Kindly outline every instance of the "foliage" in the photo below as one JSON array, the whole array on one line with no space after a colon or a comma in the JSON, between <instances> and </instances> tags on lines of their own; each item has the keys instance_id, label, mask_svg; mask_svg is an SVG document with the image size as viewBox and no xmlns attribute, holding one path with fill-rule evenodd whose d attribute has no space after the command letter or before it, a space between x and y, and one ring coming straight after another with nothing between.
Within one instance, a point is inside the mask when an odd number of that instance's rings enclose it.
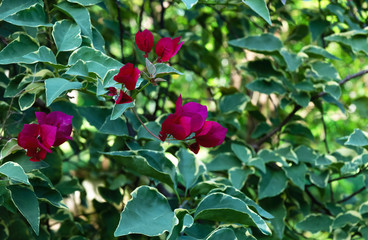
<instances>
[{"instance_id":1,"label":"foliage","mask_svg":"<svg viewBox=\"0 0 368 240\"><path fill-rule=\"evenodd\" d=\"M132 1L116 0L2 0L0 4L0 134L0 239L281 239L368 239L367 171L368 157L367 108L368 2L364 0L316 0L312 1L272 0L182 0ZM200 148L199 154L193 154L188 148L198 137L196 131L190 130L189 141L179 141L170 137L163 143L158 136L168 114L174 112L180 94L184 103L195 102L208 107L207 119L227 128L226 139L222 145L212 148ZM53 148L42 161L32 162L24 149L16 143L24 124L36 124L35 112L57 112L73 116L73 139ZM132 63L136 68L134 78L135 87L129 86L130 93L114 79L126 63ZM147 29L152 31L155 45L160 41L159 48L151 51L151 45L136 44L135 33ZM129 96L118 101L118 92L109 96L112 89L121 87ZM174 47L168 56L163 56L166 45L172 42ZM156 64L154 50L159 57Z\"/></svg>"}]
</instances>

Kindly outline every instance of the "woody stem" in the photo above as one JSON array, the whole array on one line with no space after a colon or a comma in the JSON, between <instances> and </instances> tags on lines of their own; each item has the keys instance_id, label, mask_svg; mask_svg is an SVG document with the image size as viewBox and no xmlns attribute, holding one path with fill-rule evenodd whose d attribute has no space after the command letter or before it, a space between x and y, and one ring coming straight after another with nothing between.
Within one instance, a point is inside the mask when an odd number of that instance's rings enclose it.
<instances>
[{"instance_id":1,"label":"woody stem","mask_svg":"<svg viewBox=\"0 0 368 240\"><path fill-rule=\"evenodd\" d=\"M137 113L135 108L132 108L132 110L135 115L141 124L146 130L148 133L160 141L162 140L156 135L149 130L142 121Z\"/></svg>"}]
</instances>

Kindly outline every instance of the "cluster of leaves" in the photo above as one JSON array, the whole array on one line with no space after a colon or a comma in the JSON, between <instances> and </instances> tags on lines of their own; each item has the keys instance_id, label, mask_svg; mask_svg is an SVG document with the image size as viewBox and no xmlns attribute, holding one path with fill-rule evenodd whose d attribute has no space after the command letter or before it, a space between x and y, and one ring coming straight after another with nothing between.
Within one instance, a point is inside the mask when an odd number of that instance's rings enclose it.
<instances>
[{"instance_id":1,"label":"cluster of leaves","mask_svg":"<svg viewBox=\"0 0 368 240\"><path fill-rule=\"evenodd\" d=\"M200 1L196 0L154 1L66 0L2 0L0 7L0 96L1 135L0 172L0 239L143 239L147 238L168 239L368 239L368 205L366 197L368 155L367 120L367 79L361 78L367 73L368 35L367 22L368 6L365 0L343 1L228 0ZM194 155L181 142L162 143L147 132L145 128L157 134L167 113L173 112L179 94L183 95L184 101L195 100L209 106L208 118L226 126L228 131L225 143L217 148ZM16 138L24 124L35 122L35 111L60 111L73 116L73 139L55 149L42 162L30 162L24 151L17 144ZM149 28L157 38L181 36L185 43L169 64L146 62L134 41L134 34L143 27ZM113 78L127 61L146 68L150 75L147 80L142 75L131 95L136 96L132 103L116 104L107 95L107 88L117 86ZM149 83L150 77L165 79L156 86ZM144 127L131 110L134 106L141 115Z\"/></svg>"}]
</instances>

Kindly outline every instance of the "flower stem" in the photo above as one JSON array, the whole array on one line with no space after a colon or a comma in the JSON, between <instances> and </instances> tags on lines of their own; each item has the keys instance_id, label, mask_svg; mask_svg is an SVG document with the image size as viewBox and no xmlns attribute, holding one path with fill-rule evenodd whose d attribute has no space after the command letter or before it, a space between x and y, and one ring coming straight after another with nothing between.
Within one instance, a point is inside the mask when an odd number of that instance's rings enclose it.
<instances>
[{"instance_id":1,"label":"flower stem","mask_svg":"<svg viewBox=\"0 0 368 240\"><path fill-rule=\"evenodd\" d=\"M135 108L133 106L132 110L135 115L139 121L146 130L147 132L160 141L162 140L156 135L149 130L142 121L137 113Z\"/></svg>"},{"instance_id":2,"label":"flower stem","mask_svg":"<svg viewBox=\"0 0 368 240\"><path fill-rule=\"evenodd\" d=\"M150 83L150 82L149 80L147 84L146 84L141 88L134 93L131 97L132 97L134 100L136 96L147 87Z\"/></svg>"}]
</instances>

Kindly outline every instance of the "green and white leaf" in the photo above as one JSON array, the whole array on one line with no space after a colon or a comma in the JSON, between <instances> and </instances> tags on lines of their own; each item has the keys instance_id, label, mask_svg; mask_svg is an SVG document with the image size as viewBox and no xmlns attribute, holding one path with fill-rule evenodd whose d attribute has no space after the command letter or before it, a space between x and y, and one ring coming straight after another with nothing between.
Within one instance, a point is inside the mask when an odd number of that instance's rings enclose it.
<instances>
[{"instance_id":1,"label":"green and white leaf","mask_svg":"<svg viewBox=\"0 0 368 240\"><path fill-rule=\"evenodd\" d=\"M46 80L45 79L46 99L46 106L50 106L52 102L64 92L69 90L76 89L80 89L83 85L79 82L71 82L65 79L61 78L51 78Z\"/></svg>"},{"instance_id":2,"label":"green and white leaf","mask_svg":"<svg viewBox=\"0 0 368 240\"><path fill-rule=\"evenodd\" d=\"M81 30L79 26L71 21L66 19L54 23L52 34L56 45L59 52L64 51L70 51L75 49L79 47L82 43Z\"/></svg>"}]
</instances>

